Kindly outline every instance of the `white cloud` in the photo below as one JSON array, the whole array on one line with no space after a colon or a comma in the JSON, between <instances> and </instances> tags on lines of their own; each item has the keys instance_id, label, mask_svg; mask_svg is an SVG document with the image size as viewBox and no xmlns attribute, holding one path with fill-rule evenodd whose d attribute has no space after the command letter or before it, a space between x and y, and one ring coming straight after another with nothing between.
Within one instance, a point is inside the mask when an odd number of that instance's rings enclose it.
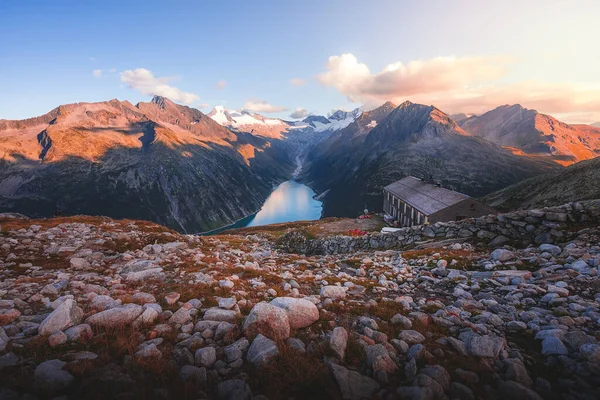
<instances>
[{"instance_id":1,"label":"white cloud","mask_svg":"<svg viewBox=\"0 0 600 400\"><path fill-rule=\"evenodd\" d=\"M243 108L250 111L261 113L273 113L285 111L288 109L281 106L274 106L263 100L257 99L250 99L244 103Z\"/></svg>"},{"instance_id":2,"label":"white cloud","mask_svg":"<svg viewBox=\"0 0 600 400\"><path fill-rule=\"evenodd\" d=\"M437 92L455 89L469 85L496 79L504 75L507 59L500 57L438 57L428 60L422 60L412 61L405 65L401 61L386 66L378 73L372 73L366 64L360 63L354 55L348 53L340 56L331 56L326 65L326 71L318 76L318 80L325 86L332 86L347 96L353 101L359 101L365 98L387 98Z\"/></svg>"},{"instance_id":3,"label":"white cloud","mask_svg":"<svg viewBox=\"0 0 600 400\"><path fill-rule=\"evenodd\" d=\"M167 77L155 77L152 72L144 68L139 68L134 70L127 70L120 73L120 77L122 82L128 85L128 87L136 90L145 95L157 95L166 97L174 101L189 105L199 100L199 96L193 93L183 91L175 87L166 84L174 78Z\"/></svg>"},{"instance_id":4,"label":"white cloud","mask_svg":"<svg viewBox=\"0 0 600 400\"><path fill-rule=\"evenodd\" d=\"M309 113L308 112L306 109L302 108L297 108L295 111L290 114L290 117L294 119L299 119L307 117Z\"/></svg>"},{"instance_id":5,"label":"white cloud","mask_svg":"<svg viewBox=\"0 0 600 400\"><path fill-rule=\"evenodd\" d=\"M290 80L290 84L297 87L302 86L306 84L306 81L300 78L293 78Z\"/></svg>"},{"instance_id":6,"label":"white cloud","mask_svg":"<svg viewBox=\"0 0 600 400\"><path fill-rule=\"evenodd\" d=\"M329 57L325 71L316 78L324 85L335 88L353 102L361 102L368 106L379 105L383 102L390 100L398 104L408 99L415 102L434 105L447 112L481 113L503 104L519 104L563 119L570 122L589 122L600 119L600 88L598 83L583 84L538 82L534 81L509 83L499 80L507 75L512 59L505 57L438 57L427 60L410 61L406 64L398 62L387 65L380 72L372 73L367 65L359 62L352 53Z\"/></svg>"},{"instance_id":7,"label":"white cloud","mask_svg":"<svg viewBox=\"0 0 600 400\"><path fill-rule=\"evenodd\" d=\"M219 90L221 90L225 89L228 83L226 80L219 80L216 84L216 88Z\"/></svg>"},{"instance_id":8,"label":"white cloud","mask_svg":"<svg viewBox=\"0 0 600 400\"><path fill-rule=\"evenodd\" d=\"M100 78L102 75L102 70L100 69L94 69L92 72L94 77L96 78Z\"/></svg>"}]
</instances>

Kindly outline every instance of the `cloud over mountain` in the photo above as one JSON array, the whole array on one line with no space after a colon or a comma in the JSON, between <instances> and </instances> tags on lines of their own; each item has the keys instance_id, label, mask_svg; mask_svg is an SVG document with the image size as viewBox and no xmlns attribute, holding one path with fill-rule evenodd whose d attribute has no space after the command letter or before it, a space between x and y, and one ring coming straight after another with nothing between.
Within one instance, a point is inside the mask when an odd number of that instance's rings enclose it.
<instances>
[{"instance_id":1,"label":"cloud over mountain","mask_svg":"<svg viewBox=\"0 0 600 400\"><path fill-rule=\"evenodd\" d=\"M290 118L298 119L305 118L309 114L307 110L303 108L297 108L295 111L290 114Z\"/></svg>"},{"instance_id":2,"label":"cloud over mountain","mask_svg":"<svg viewBox=\"0 0 600 400\"><path fill-rule=\"evenodd\" d=\"M288 109L282 106L275 106L263 100L254 98L245 102L243 108L250 111L261 113L273 113L285 111Z\"/></svg>"},{"instance_id":3,"label":"cloud over mountain","mask_svg":"<svg viewBox=\"0 0 600 400\"><path fill-rule=\"evenodd\" d=\"M335 88L353 102L362 102L369 106L378 105L388 100L400 103L409 98L413 101L435 105L449 112L482 113L500 104L511 104L518 103L545 113L554 114L560 118L581 122L593 122L600 119L600 85L596 83L575 83L567 82L551 83L538 81L508 82L506 78L513 60L506 57L438 57L426 60L417 60L406 63L398 62L387 65L379 72L372 72L366 64L360 62L353 54L349 53L330 57L325 65L325 71L317 76L318 81L325 86Z\"/></svg>"},{"instance_id":4,"label":"cloud over mountain","mask_svg":"<svg viewBox=\"0 0 600 400\"><path fill-rule=\"evenodd\" d=\"M149 70L144 68L140 68L133 70L127 70L120 73L120 80L130 88L134 89L145 95L156 95L166 97L174 101L189 105L199 100L199 96L193 93L183 91L173 86L167 84L174 78L170 77L155 77L153 73Z\"/></svg>"}]
</instances>

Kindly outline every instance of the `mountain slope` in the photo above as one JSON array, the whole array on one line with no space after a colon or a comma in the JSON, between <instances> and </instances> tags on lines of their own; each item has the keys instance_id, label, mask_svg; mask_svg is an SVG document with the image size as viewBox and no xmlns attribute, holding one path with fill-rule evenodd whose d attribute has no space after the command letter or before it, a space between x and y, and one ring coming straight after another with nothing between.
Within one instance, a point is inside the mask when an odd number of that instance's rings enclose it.
<instances>
[{"instance_id":1,"label":"mountain slope","mask_svg":"<svg viewBox=\"0 0 600 400\"><path fill-rule=\"evenodd\" d=\"M583 161L572 165L564 169L525 180L501 190L490 194L484 197L483 201L493 207L505 210L532 208L537 208L556 204L600 198L600 157L594 159Z\"/></svg>"},{"instance_id":2,"label":"mountain slope","mask_svg":"<svg viewBox=\"0 0 600 400\"><path fill-rule=\"evenodd\" d=\"M257 211L274 185L286 179L294 168L293 160L281 149L273 150L278 144L259 137L231 132L197 110L182 106L157 96L151 102L134 105L116 100L99 103L81 103L62 106L41 117L22 121L0 121L0 209L7 211L17 211L33 216L51 216L57 207L65 214L102 215L152 220L184 232L198 232L218 227Z\"/></svg>"},{"instance_id":3,"label":"mountain slope","mask_svg":"<svg viewBox=\"0 0 600 400\"><path fill-rule=\"evenodd\" d=\"M364 135L352 135L352 128L339 132L339 139L324 150L315 149L303 179L324 197L324 216L354 216L364 208L365 204L371 209L381 209L381 189L386 185L407 175L422 177L432 176L446 187L474 196L479 196L509 185L526 178L558 167L550 163L540 162L527 157L516 156L494 144L470 135L464 131L446 114L434 107L406 102L398 107L382 114L383 118Z\"/></svg>"},{"instance_id":4,"label":"mountain slope","mask_svg":"<svg viewBox=\"0 0 600 400\"><path fill-rule=\"evenodd\" d=\"M222 126L227 127L236 131L252 133L254 135L270 138L281 138L284 133L288 130L290 125L286 122L282 120L273 118L268 118L258 114L245 111L240 112L227 109L221 106L217 106L207 115L216 122Z\"/></svg>"},{"instance_id":5,"label":"mountain slope","mask_svg":"<svg viewBox=\"0 0 600 400\"><path fill-rule=\"evenodd\" d=\"M586 125L570 125L557 120L552 117L533 110L526 109L519 105L505 105L478 116L474 116L460 121L459 123L462 128L473 135L478 136L502 146L512 147L529 154L542 154L550 157L562 165L568 165L575 162L600 156L600 130Z\"/></svg>"}]
</instances>

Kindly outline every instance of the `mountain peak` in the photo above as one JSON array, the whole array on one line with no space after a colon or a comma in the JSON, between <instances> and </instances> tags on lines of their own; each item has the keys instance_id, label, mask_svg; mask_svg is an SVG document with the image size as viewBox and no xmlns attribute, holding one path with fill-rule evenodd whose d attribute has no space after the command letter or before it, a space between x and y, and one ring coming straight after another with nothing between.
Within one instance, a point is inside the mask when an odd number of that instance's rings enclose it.
<instances>
[{"instance_id":1,"label":"mountain peak","mask_svg":"<svg viewBox=\"0 0 600 400\"><path fill-rule=\"evenodd\" d=\"M172 101L165 97L157 95L154 95L151 101L151 103L155 104L159 106L164 109L168 106L175 105Z\"/></svg>"},{"instance_id":2,"label":"mountain peak","mask_svg":"<svg viewBox=\"0 0 600 400\"><path fill-rule=\"evenodd\" d=\"M398 108L404 108L409 107L415 104L408 100L405 101L398 106Z\"/></svg>"}]
</instances>

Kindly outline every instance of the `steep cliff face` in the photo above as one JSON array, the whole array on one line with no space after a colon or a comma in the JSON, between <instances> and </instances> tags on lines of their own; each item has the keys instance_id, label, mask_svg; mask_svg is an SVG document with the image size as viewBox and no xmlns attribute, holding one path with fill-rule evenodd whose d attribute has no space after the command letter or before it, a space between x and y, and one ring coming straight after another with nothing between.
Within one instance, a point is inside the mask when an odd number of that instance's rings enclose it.
<instances>
[{"instance_id":1,"label":"steep cliff face","mask_svg":"<svg viewBox=\"0 0 600 400\"><path fill-rule=\"evenodd\" d=\"M57 208L64 214L102 215L152 220L184 232L199 232L215 228L234 221L258 210L274 185L288 177L294 169L293 159L277 141L231 132L197 110L177 105L167 99L156 97L149 103L141 103L136 106L115 100L99 103L83 103L61 106L44 116L23 121L0 121L0 208L36 216L51 216Z\"/></svg>"},{"instance_id":2,"label":"steep cliff face","mask_svg":"<svg viewBox=\"0 0 600 400\"><path fill-rule=\"evenodd\" d=\"M303 179L308 182L319 192L324 194L324 216L354 216L367 205L370 209L381 210L381 189L386 185L405 176L433 177L445 186L473 196L479 196L507 186L523 179L559 167L550 163L515 155L490 142L470 135L459 127L450 117L435 107L406 102L388 113L382 114L383 118L365 133L359 136L350 133L351 126L339 133L337 143L330 144L326 152L316 149Z\"/></svg>"}]
</instances>

